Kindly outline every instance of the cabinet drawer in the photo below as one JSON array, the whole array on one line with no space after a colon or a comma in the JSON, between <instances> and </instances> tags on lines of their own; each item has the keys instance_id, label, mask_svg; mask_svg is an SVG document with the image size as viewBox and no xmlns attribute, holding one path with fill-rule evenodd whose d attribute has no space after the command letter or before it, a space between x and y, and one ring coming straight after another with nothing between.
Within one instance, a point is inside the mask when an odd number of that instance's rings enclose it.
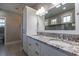
<instances>
[{"instance_id":1,"label":"cabinet drawer","mask_svg":"<svg viewBox=\"0 0 79 59\"><path fill-rule=\"evenodd\" d=\"M40 45L39 45L39 42L33 39L33 38L28 37L28 43L29 45L28 45L28 49L30 50L28 51L30 56L31 55L31 56L37 56L40 55ZM30 54L31 53L31 54Z\"/></svg>"},{"instance_id":2,"label":"cabinet drawer","mask_svg":"<svg viewBox=\"0 0 79 59\"><path fill-rule=\"evenodd\" d=\"M40 43L32 38L29 37L29 42L27 43L31 44L32 47L38 50L40 50Z\"/></svg>"},{"instance_id":3,"label":"cabinet drawer","mask_svg":"<svg viewBox=\"0 0 79 59\"><path fill-rule=\"evenodd\" d=\"M39 56L40 54L39 48L38 50L36 47L35 47L30 43L29 42L28 51L28 55L33 56Z\"/></svg>"},{"instance_id":4,"label":"cabinet drawer","mask_svg":"<svg viewBox=\"0 0 79 59\"><path fill-rule=\"evenodd\" d=\"M40 55L40 51L38 49L34 48L32 48L32 55L35 56L39 56Z\"/></svg>"}]
</instances>

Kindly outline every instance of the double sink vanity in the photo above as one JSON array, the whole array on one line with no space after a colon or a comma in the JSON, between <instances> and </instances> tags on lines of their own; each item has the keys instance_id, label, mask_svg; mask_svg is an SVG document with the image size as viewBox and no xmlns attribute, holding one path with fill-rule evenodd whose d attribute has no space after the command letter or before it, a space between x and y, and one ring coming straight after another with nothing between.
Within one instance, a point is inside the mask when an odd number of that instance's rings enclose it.
<instances>
[{"instance_id":1,"label":"double sink vanity","mask_svg":"<svg viewBox=\"0 0 79 59\"><path fill-rule=\"evenodd\" d=\"M53 38L53 37L47 37L47 36L43 36L43 35L31 35L26 37L28 39L26 39L28 41L27 44L28 46L27 47L29 47L27 48L27 52L26 52L28 55L32 55L33 56L34 55L35 56L35 55L38 55L38 56L76 56L76 55L79 55L79 43L78 42L73 42L74 41L62 40L63 39ZM29 48L29 51L28 51L28 48ZM34 49L33 49L34 48ZM28 53L27 52L28 52ZM34 53L33 52L34 52ZM33 54L32 54L33 53Z\"/></svg>"},{"instance_id":2,"label":"double sink vanity","mask_svg":"<svg viewBox=\"0 0 79 59\"><path fill-rule=\"evenodd\" d=\"M79 56L79 14L78 16L79 12L79 4L68 3L64 5L60 4L61 6L58 8L55 7L48 11L48 12L49 13L44 16L42 16L36 15L36 10L27 6L24 8L23 13L23 49L27 55L32 56ZM63 36L59 35L62 36L60 38L56 36L57 37L53 37L56 33L58 36L58 34L62 34L60 33L64 34L68 34L64 36L64 35ZM38 32L46 32L46 35L39 35ZM61 8L66 7L66 9L64 10ZM49 33L55 33L55 34L52 35L53 34L47 34ZM71 35L68 35L69 34ZM63 37L65 38L62 38Z\"/></svg>"}]
</instances>

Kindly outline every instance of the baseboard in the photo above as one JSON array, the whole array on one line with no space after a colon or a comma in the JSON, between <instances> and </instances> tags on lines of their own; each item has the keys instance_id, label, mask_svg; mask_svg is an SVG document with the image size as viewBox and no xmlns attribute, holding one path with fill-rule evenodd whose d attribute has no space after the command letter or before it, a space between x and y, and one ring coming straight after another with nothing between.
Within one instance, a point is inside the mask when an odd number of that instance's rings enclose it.
<instances>
[{"instance_id":1,"label":"baseboard","mask_svg":"<svg viewBox=\"0 0 79 59\"><path fill-rule=\"evenodd\" d=\"M8 42L4 45L14 44L19 43L22 41L20 40L16 41Z\"/></svg>"}]
</instances>

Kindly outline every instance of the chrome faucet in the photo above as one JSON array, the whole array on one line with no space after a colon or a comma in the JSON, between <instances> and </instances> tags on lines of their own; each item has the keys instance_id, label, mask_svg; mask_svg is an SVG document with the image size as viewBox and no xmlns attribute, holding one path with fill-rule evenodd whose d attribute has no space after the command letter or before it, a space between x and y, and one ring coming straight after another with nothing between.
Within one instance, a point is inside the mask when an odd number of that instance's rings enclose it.
<instances>
[{"instance_id":1,"label":"chrome faucet","mask_svg":"<svg viewBox=\"0 0 79 59\"><path fill-rule=\"evenodd\" d=\"M58 35L58 39L63 40L63 34L59 34L61 35Z\"/></svg>"}]
</instances>

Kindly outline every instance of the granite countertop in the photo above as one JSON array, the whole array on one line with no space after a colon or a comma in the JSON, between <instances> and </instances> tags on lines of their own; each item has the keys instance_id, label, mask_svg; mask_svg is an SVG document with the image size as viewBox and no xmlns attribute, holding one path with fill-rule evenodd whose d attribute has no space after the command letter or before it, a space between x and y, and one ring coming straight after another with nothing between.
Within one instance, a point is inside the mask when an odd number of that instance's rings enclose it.
<instances>
[{"instance_id":1,"label":"granite countertop","mask_svg":"<svg viewBox=\"0 0 79 59\"><path fill-rule=\"evenodd\" d=\"M70 41L66 40L62 40L57 38L50 37L39 35L29 35L29 37L31 37L37 40L41 41L45 43L56 47L69 52L75 54L79 56L79 42Z\"/></svg>"}]
</instances>

